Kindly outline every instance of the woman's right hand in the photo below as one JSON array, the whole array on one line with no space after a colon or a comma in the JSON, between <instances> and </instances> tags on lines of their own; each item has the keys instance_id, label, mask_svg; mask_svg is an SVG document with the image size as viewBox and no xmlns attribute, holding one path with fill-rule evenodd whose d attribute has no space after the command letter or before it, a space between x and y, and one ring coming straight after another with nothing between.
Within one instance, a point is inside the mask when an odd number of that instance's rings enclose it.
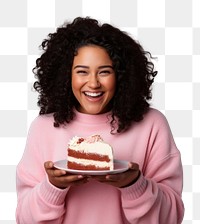
<instances>
[{"instance_id":1,"label":"woman's right hand","mask_svg":"<svg viewBox=\"0 0 200 224\"><path fill-rule=\"evenodd\" d=\"M64 170L56 169L52 161L48 161L44 163L45 170L48 176L49 182L56 187L62 189L64 189L70 186L73 186L82 184L88 182L88 178L82 175L77 175L71 174L67 172Z\"/></svg>"}]
</instances>

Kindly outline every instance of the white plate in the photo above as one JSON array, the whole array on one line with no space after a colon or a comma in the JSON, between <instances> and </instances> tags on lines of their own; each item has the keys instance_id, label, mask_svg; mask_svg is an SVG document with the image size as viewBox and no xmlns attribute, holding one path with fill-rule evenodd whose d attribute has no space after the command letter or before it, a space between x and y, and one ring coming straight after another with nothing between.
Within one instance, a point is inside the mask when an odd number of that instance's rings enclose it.
<instances>
[{"instance_id":1,"label":"white plate","mask_svg":"<svg viewBox=\"0 0 200 224\"><path fill-rule=\"evenodd\" d=\"M54 162L54 167L58 169L61 169L74 174L91 175L99 175L114 174L123 172L127 170L128 170L128 163L127 161L119 160L114 160L114 170L105 170L101 171L93 170L78 170L68 169L67 166L67 160L61 160Z\"/></svg>"}]
</instances>

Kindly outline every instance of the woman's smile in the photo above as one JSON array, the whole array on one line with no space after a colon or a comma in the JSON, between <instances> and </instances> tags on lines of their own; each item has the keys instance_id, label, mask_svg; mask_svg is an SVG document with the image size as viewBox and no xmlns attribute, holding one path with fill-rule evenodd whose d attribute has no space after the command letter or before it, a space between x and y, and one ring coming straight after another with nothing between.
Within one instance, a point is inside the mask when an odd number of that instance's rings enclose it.
<instances>
[{"instance_id":1,"label":"woman's smile","mask_svg":"<svg viewBox=\"0 0 200 224\"><path fill-rule=\"evenodd\" d=\"M84 92L84 93L87 97L98 98L103 95L103 92Z\"/></svg>"}]
</instances>

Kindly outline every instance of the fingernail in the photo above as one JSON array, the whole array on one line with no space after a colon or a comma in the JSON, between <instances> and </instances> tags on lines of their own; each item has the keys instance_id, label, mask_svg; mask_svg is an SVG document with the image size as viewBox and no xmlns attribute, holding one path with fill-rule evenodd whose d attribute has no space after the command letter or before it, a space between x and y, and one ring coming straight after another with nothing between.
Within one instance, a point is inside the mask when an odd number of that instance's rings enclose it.
<instances>
[{"instance_id":1,"label":"fingernail","mask_svg":"<svg viewBox=\"0 0 200 224\"><path fill-rule=\"evenodd\" d=\"M108 175L107 174L106 179L110 179L110 176Z\"/></svg>"},{"instance_id":2,"label":"fingernail","mask_svg":"<svg viewBox=\"0 0 200 224\"><path fill-rule=\"evenodd\" d=\"M62 174L65 175L66 173L66 171L64 170L62 170Z\"/></svg>"},{"instance_id":3,"label":"fingernail","mask_svg":"<svg viewBox=\"0 0 200 224\"><path fill-rule=\"evenodd\" d=\"M48 164L50 168L54 167L54 163L50 162L48 163L50 164Z\"/></svg>"},{"instance_id":4,"label":"fingernail","mask_svg":"<svg viewBox=\"0 0 200 224\"><path fill-rule=\"evenodd\" d=\"M82 175L78 175L79 180L80 179L84 177Z\"/></svg>"}]
</instances>

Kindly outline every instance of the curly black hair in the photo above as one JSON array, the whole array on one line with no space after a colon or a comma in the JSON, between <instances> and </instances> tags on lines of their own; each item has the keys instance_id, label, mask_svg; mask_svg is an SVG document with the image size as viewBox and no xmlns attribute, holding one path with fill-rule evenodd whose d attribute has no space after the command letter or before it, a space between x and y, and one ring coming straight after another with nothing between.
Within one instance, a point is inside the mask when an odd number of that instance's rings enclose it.
<instances>
[{"instance_id":1,"label":"curly black hair","mask_svg":"<svg viewBox=\"0 0 200 224\"><path fill-rule=\"evenodd\" d=\"M151 61L152 57L150 53L144 50L141 45L126 33L115 27L107 23L101 24L96 20L88 17L76 17L71 23L67 22L62 26L57 28L56 33L50 33L47 38L43 40L41 47L43 51L42 55L36 60L36 66L32 69L37 79L33 86L35 90L39 92L38 105L40 108L40 114L44 114L53 113L54 119L54 126L58 127L62 124L68 124L74 117L74 108L79 104L73 94L71 84L71 70L74 57L80 47L88 45L96 45L104 48L107 52L112 60L116 77L117 83L115 95L112 100L112 107L111 133L115 128L117 122L117 132L121 132L127 129L133 121L137 122L143 119L144 114L148 111L149 105L148 101L152 98L151 90L151 86L157 73L154 69L154 65Z\"/></svg>"}]
</instances>

